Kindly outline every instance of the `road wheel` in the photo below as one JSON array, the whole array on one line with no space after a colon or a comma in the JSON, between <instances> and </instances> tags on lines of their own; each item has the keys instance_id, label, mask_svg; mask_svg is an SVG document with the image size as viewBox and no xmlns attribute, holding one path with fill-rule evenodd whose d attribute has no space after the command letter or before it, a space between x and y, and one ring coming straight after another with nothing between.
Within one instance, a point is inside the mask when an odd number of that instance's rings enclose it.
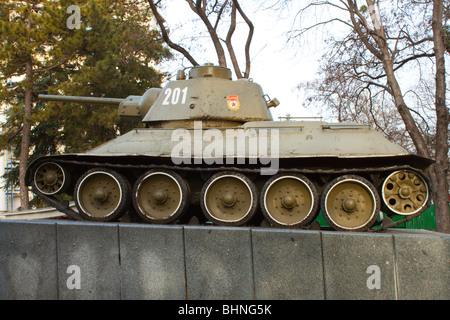
<instances>
[{"instance_id":1,"label":"road wheel","mask_svg":"<svg viewBox=\"0 0 450 320\"><path fill-rule=\"evenodd\" d=\"M133 204L136 211L145 221L152 223L166 224L177 220L186 210L190 203L190 192L189 187L185 180L176 173L169 170L150 170L142 175L136 182L133 191Z\"/></svg>"},{"instance_id":2,"label":"road wheel","mask_svg":"<svg viewBox=\"0 0 450 320\"><path fill-rule=\"evenodd\" d=\"M261 209L266 219L276 226L285 227L305 226L311 223L317 217L319 205L319 198L315 187L307 178L299 174L277 174L268 180L262 188L260 201L261 205Z\"/></svg>"},{"instance_id":3,"label":"road wheel","mask_svg":"<svg viewBox=\"0 0 450 320\"><path fill-rule=\"evenodd\" d=\"M80 177L76 185L74 193L74 197L76 205L80 214L84 219L96 221L115 221L124 215L128 209L130 202L130 189L128 181L120 174L112 170L101 168L97 168L88 171Z\"/></svg>"},{"instance_id":4,"label":"road wheel","mask_svg":"<svg viewBox=\"0 0 450 320\"><path fill-rule=\"evenodd\" d=\"M327 185L323 191L321 205L323 217L334 230L355 231L366 231L376 222L380 208L380 200L377 192L374 186L368 180L356 175L344 175L333 180Z\"/></svg>"},{"instance_id":5,"label":"road wheel","mask_svg":"<svg viewBox=\"0 0 450 320\"><path fill-rule=\"evenodd\" d=\"M258 205L258 195L257 188L251 180L243 174L234 172L220 172L210 177L205 183L201 192L201 207L203 212L207 219L219 225L243 225L251 219L257 211Z\"/></svg>"}]
</instances>

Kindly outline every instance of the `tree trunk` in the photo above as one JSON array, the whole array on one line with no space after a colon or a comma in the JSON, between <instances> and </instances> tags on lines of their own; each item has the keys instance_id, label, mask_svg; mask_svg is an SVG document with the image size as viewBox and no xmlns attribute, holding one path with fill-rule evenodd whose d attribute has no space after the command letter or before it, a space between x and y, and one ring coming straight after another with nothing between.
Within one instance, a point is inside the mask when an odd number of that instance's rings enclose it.
<instances>
[{"instance_id":1,"label":"tree trunk","mask_svg":"<svg viewBox=\"0 0 450 320\"><path fill-rule=\"evenodd\" d=\"M25 183L25 174L28 164L29 149L30 143L31 125L30 121L32 109L32 62L28 61L26 64L26 80L25 93L24 112L22 132L22 137L19 160L20 161L19 168L19 184L20 188L21 208L23 210L29 209L29 204L28 189Z\"/></svg>"},{"instance_id":2,"label":"tree trunk","mask_svg":"<svg viewBox=\"0 0 450 320\"><path fill-rule=\"evenodd\" d=\"M436 83L435 104L437 121L436 128L436 162L431 169L434 186L433 198L435 207L435 218L437 231L441 232L450 233L449 193L448 174L449 161L447 156L449 148L447 143L448 131L448 126L450 118L449 113L445 101L446 90L445 73L445 62L444 58L445 48L443 41L442 32L443 0L434 0L433 5L433 17L432 24L434 47L436 66L436 75L435 79Z\"/></svg>"},{"instance_id":3,"label":"tree trunk","mask_svg":"<svg viewBox=\"0 0 450 320\"><path fill-rule=\"evenodd\" d=\"M28 164L29 150L30 143L31 125L30 121L32 109L32 94L33 84L32 80L33 66L31 58L30 56L29 59L26 63L25 68L25 87L24 110L22 130L22 135L19 159L19 181L21 204L21 209L25 210L29 209L29 204L28 189L25 182L25 175ZM26 24L28 33L27 37L28 45L31 45L30 35L32 26L31 13L29 15L26 19Z\"/></svg>"},{"instance_id":4,"label":"tree trunk","mask_svg":"<svg viewBox=\"0 0 450 320\"><path fill-rule=\"evenodd\" d=\"M394 74L393 68L393 64L388 55L388 53L383 53L384 57L383 63L387 78L389 87L391 90L395 105L405 125L405 127L409 134L415 146L417 154L421 156L429 158L430 156L427 144L408 108L404 100L402 91L400 87Z\"/></svg>"}]
</instances>

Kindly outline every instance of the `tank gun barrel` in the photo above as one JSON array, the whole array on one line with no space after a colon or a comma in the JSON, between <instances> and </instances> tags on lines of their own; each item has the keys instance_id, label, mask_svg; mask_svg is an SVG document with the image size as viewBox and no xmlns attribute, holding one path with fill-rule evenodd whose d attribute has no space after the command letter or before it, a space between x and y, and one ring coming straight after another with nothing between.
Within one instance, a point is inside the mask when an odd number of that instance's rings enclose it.
<instances>
[{"instance_id":1,"label":"tank gun barrel","mask_svg":"<svg viewBox=\"0 0 450 320\"><path fill-rule=\"evenodd\" d=\"M118 98L113 98L91 97L73 96L51 95L43 94L39 94L38 97L39 100L52 101L70 102L81 103L91 104L114 105L118 105L126 99Z\"/></svg>"}]
</instances>

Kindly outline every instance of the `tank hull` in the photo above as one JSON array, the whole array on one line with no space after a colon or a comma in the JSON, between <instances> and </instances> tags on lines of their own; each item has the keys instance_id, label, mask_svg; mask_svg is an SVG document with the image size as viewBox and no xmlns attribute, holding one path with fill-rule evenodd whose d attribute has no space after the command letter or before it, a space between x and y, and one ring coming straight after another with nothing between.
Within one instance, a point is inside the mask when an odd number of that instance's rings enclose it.
<instances>
[{"instance_id":1,"label":"tank hull","mask_svg":"<svg viewBox=\"0 0 450 320\"><path fill-rule=\"evenodd\" d=\"M387 216L404 215L405 219L410 219L420 214L429 204L429 182L425 173L432 160L409 154L397 145L391 143L380 134L363 125L343 124L333 124L322 122L281 122L266 121L247 123L241 126L225 128L213 128L203 127L201 122L193 122L192 127L184 129L145 128L133 130L86 153L57 155L39 158L30 165L25 179L34 192L59 210L74 218L101 221L117 220L125 213L140 210L151 202L162 212L162 219L140 215L148 223L186 223L195 216L195 212L203 212L207 216L197 220L223 225L260 225L262 221L278 227L310 227L319 211L327 210L326 197L334 192L342 194L335 214L353 217L352 200L374 203L360 209L355 205L355 213L368 208L373 212L367 222L372 227L380 222L379 211L385 212ZM114 195L114 189L106 192L95 191L89 184L98 183L106 178L119 184L121 178L125 181L118 190L119 195L129 198L120 214L109 216L83 215L69 208L68 203L58 199L58 194L63 193L81 198L84 184L93 190L84 201L86 208L92 203L104 203L108 193ZM36 182L40 172L52 171L49 162L60 168L64 177L61 189L48 191ZM243 192L242 198L254 198L255 210L250 206L243 208L245 215L231 219L225 213L236 207L240 201L236 196L239 192L228 192L232 187ZM330 223L335 230L368 230L365 222L340 222L329 213ZM304 213L294 211L301 201L290 197L290 190L298 197L311 198L308 208L312 212L303 218ZM405 182L394 186L395 196L385 185L391 186L386 180L394 174L401 175L406 174ZM167 192L173 190L181 195L175 199L174 212L183 203L184 209L173 213L166 201L168 197ZM402 195L406 187L421 201ZM156 190L151 186L157 183L167 184L166 188ZM103 177L89 181L97 171L102 172ZM413 209L395 211L399 205ZM284 197L271 195L275 190L282 193ZM301 216L294 222L286 216ZM399 203L394 206L388 203L393 199ZM110 207L116 209L116 202L111 202ZM214 203L208 208L207 201ZM164 217L166 210L171 213ZM384 195L383 190L390 194Z\"/></svg>"},{"instance_id":2,"label":"tank hull","mask_svg":"<svg viewBox=\"0 0 450 320\"><path fill-rule=\"evenodd\" d=\"M225 128L210 128L202 126L202 121L194 121L191 128L172 129L156 128L135 129L86 153L90 155L143 155L157 157L170 157L179 154L180 147L185 147L185 156L192 158L199 156L195 151L200 151L202 156L206 155L209 145L214 146L214 151L225 156L232 156L239 155L247 158L260 156L266 153L282 158L333 157L342 157L346 158L359 157L383 157L409 155L404 149L390 142L379 133L369 129L367 125L344 124L335 124L323 122L280 122L272 121L248 122L241 126ZM226 150L234 145L234 149Z\"/></svg>"}]
</instances>

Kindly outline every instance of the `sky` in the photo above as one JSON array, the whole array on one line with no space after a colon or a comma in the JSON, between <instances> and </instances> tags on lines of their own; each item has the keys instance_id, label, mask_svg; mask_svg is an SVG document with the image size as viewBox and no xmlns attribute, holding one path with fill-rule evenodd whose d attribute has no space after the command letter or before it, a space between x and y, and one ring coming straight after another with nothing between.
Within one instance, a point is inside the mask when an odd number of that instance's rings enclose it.
<instances>
[{"instance_id":1,"label":"sky","mask_svg":"<svg viewBox=\"0 0 450 320\"><path fill-rule=\"evenodd\" d=\"M288 42L287 32L292 29L298 7L294 4L291 10L277 11L262 8L259 1L246 1L243 9L254 25L255 29L251 45L250 54L252 60L250 78L261 86L265 94L278 99L280 103L278 107L270 109L274 121L288 114L292 117L313 117L322 116L321 110L310 110L304 106L305 92L298 89L299 84L314 80L318 77L317 71L320 57L324 53L323 36L317 33L296 41ZM174 42L182 42L186 34L186 27L175 27L176 22L189 21L196 18L185 1L177 0L171 0L166 10L162 11L168 25L171 29ZM233 36L233 43L239 51L239 44L244 44L247 36L247 27L243 22L238 24L238 28ZM212 47L204 52L195 52L194 57L200 63L210 62L217 63L217 55ZM161 65L161 68L165 68L174 75L182 62L178 59ZM209 44L209 39L205 37L200 40L203 44ZM238 57L243 57L243 49L237 53ZM183 66L190 66L189 62L185 60ZM197 58L198 56L203 57L206 61ZM195 29L189 24L189 30ZM197 26L204 29L203 25ZM299 20L294 26L298 26ZM233 73L233 68L229 66Z\"/></svg>"}]
</instances>

